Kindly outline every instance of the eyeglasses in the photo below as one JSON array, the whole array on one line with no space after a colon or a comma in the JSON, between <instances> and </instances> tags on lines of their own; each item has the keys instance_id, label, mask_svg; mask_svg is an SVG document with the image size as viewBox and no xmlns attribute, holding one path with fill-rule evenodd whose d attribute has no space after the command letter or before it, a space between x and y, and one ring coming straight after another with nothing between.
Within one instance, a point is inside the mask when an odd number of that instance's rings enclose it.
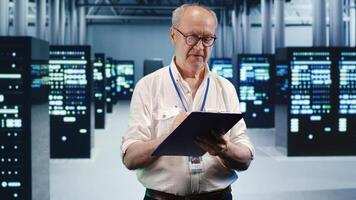
<instances>
[{"instance_id":1,"label":"eyeglasses","mask_svg":"<svg viewBox=\"0 0 356 200\"><path fill-rule=\"evenodd\" d=\"M209 47L213 45L216 39L216 36L200 37L194 34L188 35L183 34L180 30L174 27L172 27L176 30L185 38L186 44L190 46L194 46L201 40L204 47Z\"/></svg>"}]
</instances>

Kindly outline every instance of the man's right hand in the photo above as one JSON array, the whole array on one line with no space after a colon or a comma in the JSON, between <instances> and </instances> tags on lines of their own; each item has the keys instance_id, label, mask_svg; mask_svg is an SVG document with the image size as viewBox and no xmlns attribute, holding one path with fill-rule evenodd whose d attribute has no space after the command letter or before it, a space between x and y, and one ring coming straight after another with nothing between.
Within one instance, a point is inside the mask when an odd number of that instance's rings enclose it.
<instances>
[{"instance_id":1,"label":"man's right hand","mask_svg":"<svg viewBox=\"0 0 356 200\"><path fill-rule=\"evenodd\" d=\"M176 116L173 123L172 128L169 133L161 135L161 136L155 139L157 146L165 140L173 131L174 130L184 121L189 114L189 113L184 112L180 111L178 115L176 115Z\"/></svg>"},{"instance_id":2,"label":"man's right hand","mask_svg":"<svg viewBox=\"0 0 356 200\"><path fill-rule=\"evenodd\" d=\"M185 112L181 112L175 117L174 121L172 131L176 129L187 117L189 114L190 113Z\"/></svg>"},{"instance_id":3,"label":"man's right hand","mask_svg":"<svg viewBox=\"0 0 356 200\"><path fill-rule=\"evenodd\" d=\"M123 161L126 167L131 170L141 168L147 166L156 160L159 157L150 156L160 143L167 138L169 134L164 134L157 138L152 140L146 141L139 141L132 144L128 147L125 154L123 158ZM189 113L184 112L180 112L175 118L174 120L173 127L172 131L180 125L185 119L189 114Z\"/></svg>"}]
</instances>

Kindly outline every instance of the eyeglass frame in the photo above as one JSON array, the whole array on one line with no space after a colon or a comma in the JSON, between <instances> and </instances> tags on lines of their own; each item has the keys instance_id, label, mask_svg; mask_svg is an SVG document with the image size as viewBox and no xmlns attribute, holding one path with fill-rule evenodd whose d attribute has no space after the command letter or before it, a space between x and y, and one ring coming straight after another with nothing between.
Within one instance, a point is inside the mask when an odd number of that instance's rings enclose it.
<instances>
[{"instance_id":1,"label":"eyeglass frame","mask_svg":"<svg viewBox=\"0 0 356 200\"><path fill-rule=\"evenodd\" d=\"M187 35L182 32L177 28L173 26L172 27L172 28L178 31L185 39L185 43L189 46L194 46L199 43L199 41L202 41L202 45L205 47L210 47L214 45L216 38L216 36L202 37L200 37L195 34L191 34ZM200 40L197 40L197 42L194 44L188 44L188 40L187 38L191 36L193 36L198 38ZM211 45L206 45L204 44L204 40L202 40L207 38L213 38L213 41Z\"/></svg>"}]
</instances>

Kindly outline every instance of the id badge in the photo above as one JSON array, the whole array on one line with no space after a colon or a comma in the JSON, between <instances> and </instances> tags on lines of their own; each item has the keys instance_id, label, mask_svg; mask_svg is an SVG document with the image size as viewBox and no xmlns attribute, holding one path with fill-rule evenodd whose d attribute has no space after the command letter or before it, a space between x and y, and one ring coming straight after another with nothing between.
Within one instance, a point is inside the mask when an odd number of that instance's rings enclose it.
<instances>
[{"instance_id":1,"label":"id badge","mask_svg":"<svg viewBox=\"0 0 356 200\"><path fill-rule=\"evenodd\" d=\"M188 158L189 162L188 161L189 165L190 173L202 173L203 171L202 161L202 157L193 157L189 156Z\"/></svg>"}]
</instances>

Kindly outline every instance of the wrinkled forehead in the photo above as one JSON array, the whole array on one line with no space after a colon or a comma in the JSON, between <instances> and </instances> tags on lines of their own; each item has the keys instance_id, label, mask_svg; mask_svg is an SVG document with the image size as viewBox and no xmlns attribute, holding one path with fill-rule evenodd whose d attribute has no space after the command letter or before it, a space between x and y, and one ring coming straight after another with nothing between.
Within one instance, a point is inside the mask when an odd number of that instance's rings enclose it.
<instances>
[{"instance_id":1,"label":"wrinkled forehead","mask_svg":"<svg viewBox=\"0 0 356 200\"><path fill-rule=\"evenodd\" d=\"M207 35L205 34L213 35L215 34L216 24L215 18L211 12L203 8L197 6L193 6L186 9L182 16L179 24L179 28L181 28L185 30L186 31L198 34L202 34Z\"/></svg>"}]
</instances>

